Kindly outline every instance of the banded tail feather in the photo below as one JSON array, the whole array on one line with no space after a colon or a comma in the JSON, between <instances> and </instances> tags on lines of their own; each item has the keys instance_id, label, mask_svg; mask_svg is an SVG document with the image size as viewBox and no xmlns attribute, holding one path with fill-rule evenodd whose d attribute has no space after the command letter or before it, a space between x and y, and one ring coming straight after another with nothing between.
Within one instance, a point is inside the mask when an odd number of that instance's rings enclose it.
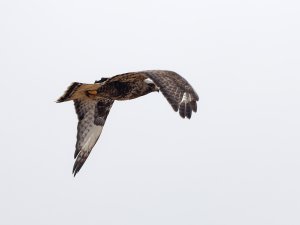
<instances>
[{"instance_id":1,"label":"banded tail feather","mask_svg":"<svg viewBox=\"0 0 300 225\"><path fill-rule=\"evenodd\" d=\"M83 83L73 82L67 89L63 95L56 101L58 103L67 101L72 100L72 96L76 91L82 84Z\"/></svg>"},{"instance_id":2,"label":"banded tail feather","mask_svg":"<svg viewBox=\"0 0 300 225\"><path fill-rule=\"evenodd\" d=\"M86 98L84 97L88 96L88 92L93 91L97 91L97 90L100 86L101 85L97 83L93 84L86 84L77 82L73 82L67 89L65 92L56 102L59 103L67 101L74 100L81 98Z\"/></svg>"}]
</instances>

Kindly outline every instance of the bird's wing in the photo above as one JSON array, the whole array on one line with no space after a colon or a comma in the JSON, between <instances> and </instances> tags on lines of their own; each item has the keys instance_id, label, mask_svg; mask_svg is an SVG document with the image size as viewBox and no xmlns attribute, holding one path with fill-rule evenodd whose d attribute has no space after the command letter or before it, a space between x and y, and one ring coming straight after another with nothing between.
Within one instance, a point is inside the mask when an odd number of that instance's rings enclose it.
<instances>
[{"instance_id":1,"label":"bird's wing","mask_svg":"<svg viewBox=\"0 0 300 225\"><path fill-rule=\"evenodd\" d=\"M118 75L114 76L106 81L106 83L117 81L126 82L134 82L138 80L144 80L148 78L153 81L155 85L156 85L166 98L176 112L179 110L179 113L182 118L186 117L190 119L192 114L192 111L197 112L197 102L199 98L197 94L189 83L183 77L176 73L172 71L162 70L147 70L145 71L135 72L131 72Z\"/></svg>"},{"instance_id":2,"label":"bird's wing","mask_svg":"<svg viewBox=\"0 0 300 225\"><path fill-rule=\"evenodd\" d=\"M179 110L179 113L182 118L186 117L190 119L191 117L192 111L197 112L197 102L199 98L197 94L189 83L182 77L178 74L172 71L156 70L150 70L148 71L142 71L138 73L144 74L153 81L163 94L176 112Z\"/></svg>"},{"instance_id":3,"label":"bird's wing","mask_svg":"<svg viewBox=\"0 0 300 225\"><path fill-rule=\"evenodd\" d=\"M76 160L74 164L73 171L74 177L78 173L88 157L92 149L96 143L101 133L107 117L114 101L110 99L93 100L87 99L75 99L74 102L75 108L78 118L77 135L76 150L74 156Z\"/></svg>"}]
</instances>

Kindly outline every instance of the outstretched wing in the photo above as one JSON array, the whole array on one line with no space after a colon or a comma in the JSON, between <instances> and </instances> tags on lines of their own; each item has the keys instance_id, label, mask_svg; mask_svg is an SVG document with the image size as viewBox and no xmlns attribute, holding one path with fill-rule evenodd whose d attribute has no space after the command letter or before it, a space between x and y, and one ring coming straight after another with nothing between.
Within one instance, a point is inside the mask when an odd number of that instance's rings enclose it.
<instances>
[{"instance_id":1,"label":"outstretched wing","mask_svg":"<svg viewBox=\"0 0 300 225\"><path fill-rule=\"evenodd\" d=\"M197 112L197 102L199 98L197 94L189 83L182 77L178 74L172 71L160 70L148 70L146 71L134 72L117 75L108 80L108 82L114 81L116 80L124 82L132 81L143 80L150 78L163 94L176 112L179 110L180 117L186 118L184 117L191 118L192 111Z\"/></svg>"},{"instance_id":2,"label":"outstretched wing","mask_svg":"<svg viewBox=\"0 0 300 225\"><path fill-rule=\"evenodd\" d=\"M109 99L94 100L86 99L75 99L74 102L76 112L79 120L77 128L77 137L76 148L74 156L76 160L73 167L73 171L74 177L78 173L88 157L92 149L96 143L101 133L107 117L114 101Z\"/></svg>"},{"instance_id":3,"label":"outstretched wing","mask_svg":"<svg viewBox=\"0 0 300 225\"><path fill-rule=\"evenodd\" d=\"M190 119L191 117L192 111L197 112L197 102L199 98L197 94L189 83L182 77L178 74L172 71L156 70L150 70L148 71L142 71L142 73L145 73L159 88L168 101L176 112L179 110L179 113L182 118L186 117Z\"/></svg>"}]
</instances>

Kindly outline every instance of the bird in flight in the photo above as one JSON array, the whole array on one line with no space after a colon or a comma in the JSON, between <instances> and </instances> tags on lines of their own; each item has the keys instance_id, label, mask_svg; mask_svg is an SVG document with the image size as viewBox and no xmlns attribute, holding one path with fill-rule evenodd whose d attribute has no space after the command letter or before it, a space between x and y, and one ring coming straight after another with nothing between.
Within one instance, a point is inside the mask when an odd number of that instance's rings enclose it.
<instances>
[{"instance_id":1,"label":"bird in flight","mask_svg":"<svg viewBox=\"0 0 300 225\"><path fill-rule=\"evenodd\" d=\"M180 117L191 119L192 112L197 112L197 102L199 98L197 94L189 83L182 77L178 74L172 71L160 70L148 70L144 71L124 73L110 78L102 78L93 84L87 84L75 82L70 85L62 96L57 101L58 103L73 100L78 118L76 150L74 155L75 161L73 168L74 177L79 172L97 141L101 133L107 117L112 106L115 100L128 100L143 96L152 92L157 92L161 91L174 110L179 111Z\"/></svg>"}]
</instances>

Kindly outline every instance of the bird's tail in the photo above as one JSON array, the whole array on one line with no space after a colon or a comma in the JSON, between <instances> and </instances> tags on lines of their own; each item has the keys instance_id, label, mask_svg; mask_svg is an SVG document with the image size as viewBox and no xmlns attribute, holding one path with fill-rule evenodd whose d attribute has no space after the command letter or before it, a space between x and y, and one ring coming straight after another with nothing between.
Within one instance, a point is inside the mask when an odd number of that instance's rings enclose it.
<instances>
[{"instance_id":1,"label":"bird's tail","mask_svg":"<svg viewBox=\"0 0 300 225\"><path fill-rule=\"evenodd\" d=\"M87 96L87 94L93 93L96 94L97 90L100 86L101 85L97 83L93 84L87 84L75 82L73 82L67 89L63 95L56 101L57 103L73 100Z\"/></svg>"}]
</instances>

